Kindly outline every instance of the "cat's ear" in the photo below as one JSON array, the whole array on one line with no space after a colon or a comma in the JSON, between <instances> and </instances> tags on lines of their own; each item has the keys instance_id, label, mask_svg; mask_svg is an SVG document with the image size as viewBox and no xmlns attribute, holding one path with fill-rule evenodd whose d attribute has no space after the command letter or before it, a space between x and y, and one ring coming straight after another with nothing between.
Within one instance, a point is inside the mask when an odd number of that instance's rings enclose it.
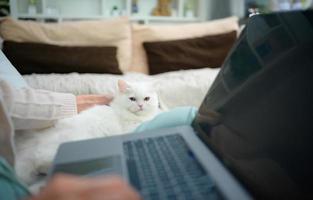
<instances>
[{"instance_id":1,"label":"cat's ear","mask_svg":"<svg viewBox=\"0 0 313 200\"><path fill-rule=\"evenodd\" d=\"M118 88L121 93L125 93L125 92L129 91L130 87L127 83L126 81L120 79L119 81L118 79Z\"/></svg>"}]
</instances>

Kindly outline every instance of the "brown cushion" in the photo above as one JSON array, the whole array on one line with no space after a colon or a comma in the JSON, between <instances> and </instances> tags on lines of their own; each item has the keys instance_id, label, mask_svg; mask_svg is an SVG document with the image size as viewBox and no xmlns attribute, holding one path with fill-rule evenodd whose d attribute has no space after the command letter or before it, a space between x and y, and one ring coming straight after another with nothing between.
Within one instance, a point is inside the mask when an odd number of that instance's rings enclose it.
<instances>
[{"instance_id":1,"label":"brown cushion","mask_svg":"<svg viewBox=\"0 0 313 200\"><path fill-rule=\"evenodd\" d=\"M19 42L30 42L64 46L99 46L104 47L108 46L117 47L117 58L119 65L121 71L125 72L129 70L131 59L131 28L130 23L127 17L119 17L111 19L97 20L68 21L57 23L47 23L28 20L18 20L8 17L0 21L0 36L5 40Z\"/></svg>"},{"instance_id":2,"label":"brown cushion","mask_svg":"<svg viewBox=\"0 0 313 200\"><path fill-rule=\"evenodd\" d=\"M231 31L235 31L239 32L239 28L238 17L229 17L227 18L219 19L202 22L189 23L175 24L150 24L146 25L138 24L132 24L132 63L130 69L132 71L140 72L148 74L149 70L148 65L147 56L143 46L143 42L157 42L173 40L189 39L197 37L202 37L210 35L214 35L218 34L227 33Z\"/></svg>"},{"instance_id":3,"label":"brown cushion","mask_svg":"<svg viewBox=\"0 0 313 200\"><path fill-rule=\"evenodd\" d=\"M42 73L68 73L72 72L85 73L102 73L123 74L119 68L116 56L117 48L115 47L75 46L61 46L37 43L23 42L4 41L3 46L3 52L17 69L21 74Z\"/></svg>"},{"instance_id":4,"label":"brown cushion","mask_svg":"<svg viewBox=\"0 0 313 200\"><path fill-rule=\"evenodd\" d=\"M215 68L221 66L228 52L234 43L236 39L236 31L215 35L212 35L190 39L175 40L158 42L145 42L144 47L147 54L150 74L154 74L177 70L188 69L195 69L208 67Z\"/></svg>"}]
</instances>

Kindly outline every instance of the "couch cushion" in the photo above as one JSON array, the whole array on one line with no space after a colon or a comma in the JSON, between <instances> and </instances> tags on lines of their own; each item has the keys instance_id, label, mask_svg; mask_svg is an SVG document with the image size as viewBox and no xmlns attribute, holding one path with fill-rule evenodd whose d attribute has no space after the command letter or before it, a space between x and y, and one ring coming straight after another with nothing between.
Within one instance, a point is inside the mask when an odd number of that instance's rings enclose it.
<instances>
[{"instance_id":1,"label":"couch cushion","mask_svg":"<svg viewBox=\"0 0 313 200\"><path fill-rule=\"evenodd\" d=\"M117 58L120 70L124 72L127 71L130 65L131 55L131 31L128 18L124 17L108 20L87 21L52 23L45 23L30 21L20 21L9 18L2 20L0 27L0 35L5 40L20 42L30 42L50 44L54 45L77 46L113 46L117 47Z\"/></svg>"},{"instance_id":2,"label":"couch cushion","mask_svg":"<svg viewBox=\"0 0 313 200\"><path fill-rule=\"evenodd\" d=\"M116 57L116 47L98 47L94 46L92 47L82 46L78 47L74 46L61 46L38 43L4 41L3 46L3 51L21 74L42 73L68 73L72 72L87 73L101 73L122 74L118 67L118 63Z\"/></svg>"},{"instance_id":3,"label":"couch cushion","mask_svg":"<svg viewBox=\"0 0 313 200\"><path fill-rule=\"evenodd\" d=\"M221 66L229 51L236 39L236 31L232 31L232 32L189 39L176 40L156 42L145 42L144 45L147 54L150 74L154 74L166 72L171 71L190 69L197 69L207 67L216 68Z\"/></svg>"},{"instance_id":4,"label":"couch cushion","mask_svg":"<svg viewBox=\"0 0 313 200\"><path fill-rule=\"evenodd\" d=\"M204 36L208 35L212 35L234 31L239 31L238 18L236 17L231 17L223 19L214 20L207 22L196 23L177 25L140 25L134 24L132 27L132 53L133 53L131 66L129 71L133 71L147 73L149 72L147 58L143 45L144 42L151 42L171 40L185 39Z\"/></svg>"}]
</instances>

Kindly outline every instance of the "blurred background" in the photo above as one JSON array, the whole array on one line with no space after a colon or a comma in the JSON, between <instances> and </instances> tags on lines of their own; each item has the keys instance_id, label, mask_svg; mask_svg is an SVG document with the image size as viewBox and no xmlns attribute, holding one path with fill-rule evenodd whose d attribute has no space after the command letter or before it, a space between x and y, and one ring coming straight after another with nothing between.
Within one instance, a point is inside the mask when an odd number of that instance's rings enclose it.
<instances>
[{"instance_id":1,"label":"blurred background","mask_svg":"<svg viewBox=\"0 0 313 200\"><path fill-rule=\"evenodd\" d=\"M10 11L9 0L0 0L0 15L1 17L9 15Z\"/></svg>"},{"instance_id":2,"label":"blurred background","mask_svg":"<svg viewBox=\"0 0 313 200\"><path fill-rule=\"evenodd\" d=\"M297 10L302 9L308 9L312 7L312 0L0 0L0 16L10 15L15 18L41 20L42 21L58 21L71 20L108 18L116 16L125 15L129 16L131 20L143 23L171 23L203 21L235 15L241 18L245 18L254 13L267 13L275 11Z\"/></svg>"}]
</instances>

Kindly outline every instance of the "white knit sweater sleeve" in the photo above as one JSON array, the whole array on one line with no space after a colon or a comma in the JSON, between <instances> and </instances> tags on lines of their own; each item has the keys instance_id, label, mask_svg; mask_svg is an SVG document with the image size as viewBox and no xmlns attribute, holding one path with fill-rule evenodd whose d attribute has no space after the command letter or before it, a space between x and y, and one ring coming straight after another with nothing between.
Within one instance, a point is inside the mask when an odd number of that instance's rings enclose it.
<instances>
[{"instance_id":1,"label":"white knit sweater sleeve","mask_svg":"<svg viewBox=\"0 0 313 200\"><path fill-rule=\"evenodd\" d=\"M9 114L13 120L14 127L16 130L27 129L34 129L43 128L52 125L54 121L60 119L73 116L77 114L76 97L71 94L51 92L50 91L34 89L28 87L26 88L15 89L10 86L4 81L0 81L0 90L2 90L4 99L7 102Z\"/></svg>"}]
</instances>

